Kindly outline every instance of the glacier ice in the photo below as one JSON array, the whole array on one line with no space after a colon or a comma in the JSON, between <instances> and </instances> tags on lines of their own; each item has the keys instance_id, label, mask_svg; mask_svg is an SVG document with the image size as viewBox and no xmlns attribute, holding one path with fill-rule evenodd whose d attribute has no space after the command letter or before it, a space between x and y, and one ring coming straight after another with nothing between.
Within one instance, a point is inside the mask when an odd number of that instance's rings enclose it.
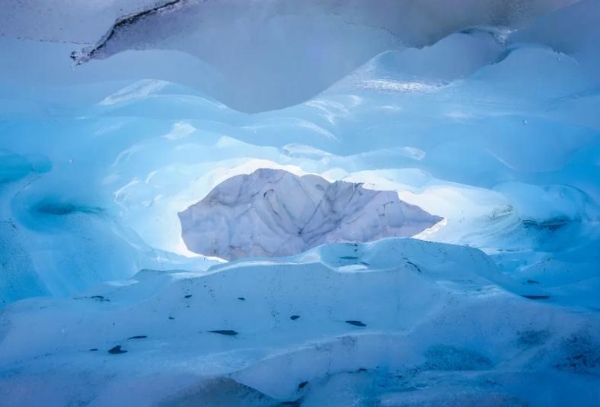
<instances>
[{"instance_id":1,"label":"glacier ice","mask_svg":"<svg viewBox=\"0 0 600 407\"><path fill-rule=\"evenodd\" d=\"M483 405L594 406L600 404L600 105L600 0L454 0L450 1L356 0L181 0L160 12L166 1L0 0L0 405L180 406L187 405L242 405L363 406ZM321 196L305 194L307 185L326 185L333 192L360 191L374 200L354 206L331 202L368 220L347 231L330 214L315 219L314 240L289 239ZM400 234L389 233L376 210L389 200L401 207ZM234 217L231 211L274 209L260 199L272 187L271 204L289 210L281 223L270 210L263 216ZM217 211L229 220L227 228L214 221ZM206 249L214 238L222 238L220 250Z\"/></svg>"},{"instance_id":2,"label":"glacier ice","mask_svg":"<svg viewBox=\"0 0 600 407\"><path fill-rule=\"evenodd\" d=\"M180 213L183 240L191 251L201 254L230 260L245 257L281 257L302 253L308 249L330 243L375 241L387 237L410 237L422 232L443 219L429 214L417 207L400 201L395 191L370 191L361 185L340 181L330 183L318 176L308 175L300 177L282 170L260 169L250 174L233 177L215 187L203 200Z\"/></svg>"},{"instance_id":3,"label":"glacier ice","mask_svg":"<svg viewBox=\"0 0 600 407\"><path fill-rule=\"evenodd\" d=\"M300 400L307 405L322 405L324 397L334 405L381 403L398 397L410 404L421 398L435 401L446 388L460 405L476 395L486 403L495 399L542 404L551 396L558 406L578 392L580 402L591 406L598 396L598 387L591 386L600 365L599 344L600 320L523 298L536 292L536 287L521 287L521 296L499 288L520 286L497 272L491 259L476 249L405 239L388 239L366 245L348 244L327 245L285 260L258 260L214 267L206 275L141 271L124 285L105 284L74 298L58 301L46 299L18 302L2 318L2 325L11 327L3 337L1 361L8 371L15 369L22 373L8 376L0 382L0 394L8 403L34 405L39 399L37 394L13 391L35 385L51 404L62 405L74 402L107 405L143 404L188 405L200 404L217 405L222 398L232 405L261 401L265 406ZM35 356L52 348L41 360ZM118 346L122 354L108 352Z\"/></svg>"},{"instance_id":4,"label":"glacier ice","mask_svg":"<svg viewBox=\"0 0 600 407\"><path fill-rule=\"evenodd\" d=\"M387 50L429 45L454 32L476 26L494 25L519 26L536 16L570 3L575 0L454 0L450 3L430 0L416 2L389 0L378 0L375 8L370 0L315 0L305 1L281 0L254 0L249 3L237 0L178 0L155 2L149 0L99 3L86 7L63 0L55 0L49 16L44 15L44 23L34 27L21 20L27 13L36 14L45 8L39 0L30 0L29 8L18 3L6 6L8 11L0 22L5 33L30 38L41 38L80 44L95 41L93 45L75 51L72 56L79 63L98 58L104 58L124 51L154 49L182 51L196 56L215 68L225 82L224 86L202 86L203 90L236 109L251 112L280 108L301 102L314 96L376 55ZM180 65L173 63L168 70L180 71ZM178 82L197 80L178 76ZM113 23L115 15L123 16ZM125 63L120 69L130 70Z\"/></svg>"}]
</instances>

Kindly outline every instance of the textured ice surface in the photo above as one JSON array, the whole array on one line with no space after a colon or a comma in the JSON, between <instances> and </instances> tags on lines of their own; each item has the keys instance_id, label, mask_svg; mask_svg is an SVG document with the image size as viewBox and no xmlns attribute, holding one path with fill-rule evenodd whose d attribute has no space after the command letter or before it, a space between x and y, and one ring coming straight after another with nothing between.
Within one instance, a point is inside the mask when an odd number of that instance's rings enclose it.
<instances>
[{"instance_id":1,"label":"textured ice surface","mask_svg":"<svg viewBox=\"0 0 600 407\"><path fill-rule=\"evenodd\" d=\"M337 244L325 246L295 257L278 260L238 262L211 269L208 274L143 271L121 285L105 284L72 299L33 299L10 305L1 316L0 369L0 398L9 405L61 405L82 403L94 406L157 405L272 405L294 401L309 406L332 405L420 405L438 402L446 392L452 394L451 405L573 405L594 405L600 396L597 384L600 371L600 320L597 312L574 312L552 305L553 300L531 300L523 296L542 295L536 287L520 284L502 275L485 255L476 249L404 239L390 239L367 245Z\"/></svg>"},{"instance_id":2,"label":"textured ice surface","mask_svg":"<svg viewBox=\"0 0 600 407\"><path fill-rule=\"evenodd\" d=\"M296 401L302 405L440 405L600 405L598 364L600 291L600 100L599 1L562 2L538 1L307 2L283 1L206 1L202 24L189 30L162 16L146 27L176 35L157 42L135 23L104 57L74 67L70 52L97 44L118 18L158 4L132 1L29 0L0 3L0 404L31 405L267 405ZM285 171L295 176L362 184L365 190L386 193L444 219L410 239L386 239L363 245L328 244L291 257L231 261L191 254L183 240L179 213L206 199L216 186L264 169ZM211 33L191 48L199 33Z\"/></svg>"},{"instance_id":3,"label":"textured ice surface","mask_svg":"<svg viewBox=\"0 0 600 407\"><path fill-rule=\"evenodd\" d=\"M204 69L188 65L187 71L195 71L196 75L182 74L181 64L160 61L150 68L154 75L164 74L164 65L179 81L190 81L212 96L239 110L253 112L279 108L299 103L314 96L376 55L387 50L430 45L454 32L475 26L496 25L511 27L523 25L534 17L570 3L575 0L421 0L417 2L388 0L364 0L311 0L305 1L283 0L189 0L84 2L68 0L30 0L6 5L0 20L0 33L28 38L40 38L76 43L74 57L79 64L89 59L105 58L127 50L173 50L197 56L217 70L225 84L198 84L197 79ZM123 65L120 69L140 78L139 69ZM22 20L42 13L39 25ZM81 50L81 42L94 44Z\"/></svg>"},{"instance_id":4,"label":"textured ice surface","mask_svg":"<svg viewBox=\"0 0 600 407\"><path fill-rule=\"evenodd\" d=\"M443 220L416 207L400 201L397 192L367 190L362 185L340 181L331 183L320 177L312 175L300 177L282 170L260 169L251 174L236 176L218 185L201 201L180 214L183 241L192 252L230 260L244 257L273 256L279 257L293 255L324 244L345 242L356 243L368 242L387 237L411 237Z\"/></svg>"}]
</instances>

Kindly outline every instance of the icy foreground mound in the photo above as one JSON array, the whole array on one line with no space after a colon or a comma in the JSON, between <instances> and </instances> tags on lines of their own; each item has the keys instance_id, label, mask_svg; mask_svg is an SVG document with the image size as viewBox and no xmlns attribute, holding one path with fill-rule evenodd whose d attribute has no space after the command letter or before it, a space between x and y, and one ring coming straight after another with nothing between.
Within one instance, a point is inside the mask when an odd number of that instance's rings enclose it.
<instances>
[{"instance_id":1,"label":"icy foreground mound","mask_svg":"<svg viewBox=\"0 0 600 407\"><path fill-rule=\"evenodd\" d=\"M543 302L551 301L540 292L502 276L484 253L468 248L403 239L390 239L367 245L337 244L321 247L300 256L274 261L242 262L216 267L207 274L143 271L128 281L101 286L75 299L33 299L10 305L0 315L0 398L9 405L75 405L106 406L257 405L273 406L294 400L303 406L320 406L327 399L329 406L368 405L429 405L443 400L451 405L595 405L600 395L600 314L572 311Z\"/></svg>"},{"instance_id":2,"label":"icy foreground mound","mask_svg":"<svg viewBox=\"0 0 600 407\"><path fill-rule=\"evenodd\" d=\"M327 243L352 242L368 242L387 237L408 237L413 236L441 221L440 217L433 216L413 205L400 201L396 192L367 190L363 185L339 181L331 183L320 177L312 175L298 176L282 170L260 169L250 174L233 177L215 187L206 198L179 214L182 226L182 236L187 246L191 251L208 256L214 256L228 260L246 257L278 257L294 255Z\"/></svg>"}]
</instances>

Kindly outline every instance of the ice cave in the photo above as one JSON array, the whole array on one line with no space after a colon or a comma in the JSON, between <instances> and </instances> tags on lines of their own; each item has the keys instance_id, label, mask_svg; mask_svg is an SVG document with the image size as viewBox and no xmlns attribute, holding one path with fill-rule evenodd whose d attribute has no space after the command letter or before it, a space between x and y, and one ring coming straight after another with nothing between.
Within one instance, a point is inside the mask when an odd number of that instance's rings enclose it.
<instances>
[{"instance_id":1,"label":"ice cave","mask_svg":"<svg viewBox=\"0 0 600 407\"><path fill-rule=\"evenodd\" d=\"M485 406L600 407L600 0L0 0L0 407L142 407L293 406L300 407Z\"/></svg>"}]
</instances>

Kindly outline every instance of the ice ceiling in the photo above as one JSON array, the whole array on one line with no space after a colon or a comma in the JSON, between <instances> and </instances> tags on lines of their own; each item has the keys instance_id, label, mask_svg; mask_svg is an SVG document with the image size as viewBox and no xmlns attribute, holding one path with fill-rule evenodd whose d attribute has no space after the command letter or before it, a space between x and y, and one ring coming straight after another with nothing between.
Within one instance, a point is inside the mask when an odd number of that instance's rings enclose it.
<instances>
[{"instance_id":1,"label":"ice ceiling","mask_svg":"<svg viewBox=\"0 0 600 407\"><path fill-rule=\"evenodd\" d=\"M164 2L149 0L0 0L0 399L11 405L277 405L284 402L305 406L395 405L566 405L600 405L600 1L596 0L179 0ZM393 234L377 209L383 196L404 207L394 224L402 233ZM343 185L374 200L351 201L345 189L323 195L316 186ZM289 237L307 220L315 234L304 240ZM185 213L195 215L192 245ZM324 199L331 209L311 218ZM285 183L268 177L284 173Z\"/></svg>"}]
</instances>

